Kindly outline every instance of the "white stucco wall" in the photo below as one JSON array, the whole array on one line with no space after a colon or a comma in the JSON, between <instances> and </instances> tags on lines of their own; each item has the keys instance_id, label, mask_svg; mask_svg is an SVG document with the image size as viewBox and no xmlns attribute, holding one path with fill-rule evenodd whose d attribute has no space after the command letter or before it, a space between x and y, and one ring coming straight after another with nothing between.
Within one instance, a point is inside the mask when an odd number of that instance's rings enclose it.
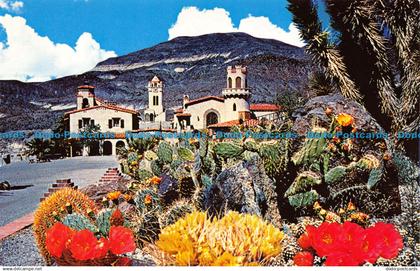
<instances>
[{"instance_id":1,"label":"white stucco wall","mask_svg":"<svg viewBox=\"0 0 420 271\"><path fill-rule=\"evenodd\" d=\"M133 129L133 115L129 113L110 109L101 107L93 109L86 110L70 114L69 121L70 119L70 126L69 128L71 133L75 133L79 132L79 120L85 118L89 118L94 120L95 124L96 125L100 124L101 132L106 132L123 133L126 131ZM121 118L124 122L124 128L116 127L109 129L108 120L114 118Z\"/></svg>"},{"instance_id":2,"label":"white stucco wall","mask_svg":"<svg viewBox=\"0 0 420 271\"><path fill-rule=\"evenodd\" d=\"M205 129L206 120L205 116L210 112L215 112L218 116L218 122L224 122L225 117L225 107L223 102L218 100L210 100L203 102L194 104L188 106L185 112L191 114L191 125L196 129Z\"/></svg>"}]
</instances>

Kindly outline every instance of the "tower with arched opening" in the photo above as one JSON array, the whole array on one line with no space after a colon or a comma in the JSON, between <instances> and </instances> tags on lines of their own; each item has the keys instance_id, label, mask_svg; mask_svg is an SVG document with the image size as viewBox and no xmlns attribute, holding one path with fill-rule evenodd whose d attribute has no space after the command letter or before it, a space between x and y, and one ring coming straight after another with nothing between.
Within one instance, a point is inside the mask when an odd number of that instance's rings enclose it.
<instances>
[{"instance_id":1,"label":"tower with arched opening","mask_svg":"<svg viewBox=\"0 0 420 271\"><path fill-rule=\"evenodd\" d=\"M249 102L251 95L251 91L247 84L247 68L240 65L230 66L227 69L227 77L226 88L222 92L224 99L224 111L225 115L224 117L225 121L234 120L240 119L242 115L247 115L250 111L250 106Z\"/></svg>"}]
</instances>

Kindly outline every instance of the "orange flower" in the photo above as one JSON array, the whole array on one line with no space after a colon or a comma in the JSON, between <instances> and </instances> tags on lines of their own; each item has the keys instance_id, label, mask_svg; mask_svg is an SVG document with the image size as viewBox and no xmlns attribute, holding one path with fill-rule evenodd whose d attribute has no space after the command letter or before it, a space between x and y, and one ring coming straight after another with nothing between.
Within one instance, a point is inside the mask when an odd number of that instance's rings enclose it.
<instances>
[{"instance_id":1,"label":"orange flower","mask_svg":"<svg viewBox=\"0 0 420 271\"><path fill-rule=\"evenodd\" d=\"M161 181L161 179L162 178L155 176L149 179L150 183L157 185L159 185Z\"/></svg>"},{"instance_id":2,"label":"orange flower","mask_svg":"<svg viewBox=\"0 0 420 271\"><path fill-rule=\"evenodd\" d=\"M67 243L71 238L73 234L73 232L70 228L59 222L55 224L51 228L47 230L46 235L46 247L49 253L54 257L60 258L62 255L62 253L65 248Z\"/></svg>"},{"instance_id":3,"label":"orange flower","mask_svg":"<svg viewBox=\"0 0 420 271\"><path fill-rule=\"evenodd\" d=\"M119 191L113 191L115 192L111 192L107 194L107 198L110 200L117 200L120 196L122 193Z\"/></svg>"},{"instance_id":4,"label":"orange flower","mask_svg":"<svg viewBox=\"0 0 420 271\"><path fill-rule=\"evenodd\" d=\"M313 209L316 210L321 209L322 208L318 201L316 201L313 206Z\"/></svg>"},{"instance_id":5,"label":"orange flower","mask_svg":"<svg viewBox=\"0 0 420 271\"><path fill-rule=\"evenodd\" d=\"M118 209L116 209L112 214L110 218L110 225L115 226L122 226L124 223L124 218L120 210Z\"/></svg>"},{"instance_id":6,"label":"orange flower","mask_svg":"<svg viewBox=\"0 0 420 271\"><path fill-rule=\"evenodd\" d=\"M347 207L347 211L351 211L356 210L356 208L354 204L350 201Z\"/></svg>"},{"instance_id":7,"label":"orange flower","mask_svg":"<svg viewBox=\"0 0 420 271\"><path fill-rule=\"evenodd\" d=\"M354 123L354 119L351 115L344 113L340 113L336 118L337 121L340 126L346 127L350 126Z\"/></svg>"},{"instance_id":8,"label":"orange flower","mask_svg":"<svg viewBox=\"0 0 420 271\"><path fill-rule=\"evenodd\" d=\"M117 255L125 253L132 252L136 249L136 245L134 240L134 236L131 230L125 227L121 226L111 226L109 236L109 246L110 250L112 253Z\"/></svg>"},{"instance_id":9,"label":"orange flower","mask_svg":"<svg viewBox=\"0 0 420 271\"><path fill-rule=\"evenodd\" d=\"M144 203L147 205L152 203L152 197L149 193L148 195L146 195L144 199Z\"/></svg>"},{"instance_id":10,"label":"orange flower","mask_svg":"<svg viewBox=\"0 0 420 271\"><path fill-rule=\"evenodd\" d=\"M127 200L127 202L132 200L133 199L132 195L128 194L124 194L123 196L125 200L126 202Z\"/></svg>"}]
</instances>

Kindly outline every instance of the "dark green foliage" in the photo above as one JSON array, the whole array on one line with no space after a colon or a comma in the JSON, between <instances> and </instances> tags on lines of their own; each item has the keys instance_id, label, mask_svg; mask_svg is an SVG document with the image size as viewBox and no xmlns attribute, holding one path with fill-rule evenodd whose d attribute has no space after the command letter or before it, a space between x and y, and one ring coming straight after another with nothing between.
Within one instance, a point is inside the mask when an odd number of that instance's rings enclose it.
<instances>
[{"instance_id":1,"label":"dark green foliage","mask_svg":"<svg viewBox=\"0 0 420 271\"><path fill-rule=\"evenodd\" d=\"M173 158L172 157L173 153L172 148L170 144L164 141L161 141L159 144L157 152L157 154L159 161L163 164L169 164L171 163Z\"/></svg>"},{"instance_id":2,"label":"dark green foliage","mask_svg":"<svg viewBox=\"0 0 420 271\"><path fill-rule=\"evenodd\" d=\"M102 210L97 216L96 220L96 224L101 235L107 237L109 233L110 226L110 219L113 213L113 210L109 209L104 209L106 210Z\"/></svg>"},{"instance_id":3,"label":"dark green foliage","mask_svg":"<svg viewBox=\"0 0 420 271\"><path fill-rule=\"evenodd\" d=\"M307 191L312 188L316 186L321 184L322 181L320 176L314 172L309 171L305 171L305 172L300 173L296 178L292 184L285 193L285 197L288 197Z\"/></svg>"}]
</instances>

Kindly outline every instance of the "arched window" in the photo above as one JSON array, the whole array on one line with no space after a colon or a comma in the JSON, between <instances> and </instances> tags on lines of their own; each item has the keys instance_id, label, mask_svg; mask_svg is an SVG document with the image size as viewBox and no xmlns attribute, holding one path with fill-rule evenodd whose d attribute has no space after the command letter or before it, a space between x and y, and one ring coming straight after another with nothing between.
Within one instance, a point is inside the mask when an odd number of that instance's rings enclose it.
<instances>
[{"instance_id":1,"label":"arched window","mask_svg":"<svg viewBox=\"0 0 420 271\"><path fill-rule=\"evenodd\" d=\"M228 88L232 88L232 79L230 76L228 79Z\"/></svg>"},{"instance_id":2,"label":"arched window","mask_svg":"<svg viewBox=\"0 0 420 271\"><path fill-rule=\"evenodd\" d=\"M153 122L154 120L154 115L152 114L150 114L150 122Z\"/></svg>"},{"instance_id":3,"label":"arched window","mask_svg":"<svg viewBox=\"0 0 420 271\"><path fill-rule=\"evenodd\" d=\"M87 98L84 98L82 102L82 108L86 108L89 107L89 102Z\"/></svg>"},{"instance_id":4,"label":"arched window","mask_svg":"<svg viewBox=\"0 0 420 271\"><path fill-rule=\"evenodd\" d=\"M233 111L236 111L237 110L236 105L236 103L234 103L233 106Z\"/></svg>"},{"instance_id":5,"label":"arched window","mask_svg":"<svg viewBox=\"0 0 420 271\"><path fill-rule=\"evenodd\" d=\"M241 77L237 77L235 83L235 87L238 88L242 88L242 81Z\"/></svg>"},{"instance_id":6,"label":"arched window","mask_svg":"<svg viewBox=\"0 0 420 271\"><path fill-rule=\"evenodd\" d=\"M206 115L206 126L207 126L218 123L218 116L215 112L211 112Z\"/></svg>"}]
</instances>

